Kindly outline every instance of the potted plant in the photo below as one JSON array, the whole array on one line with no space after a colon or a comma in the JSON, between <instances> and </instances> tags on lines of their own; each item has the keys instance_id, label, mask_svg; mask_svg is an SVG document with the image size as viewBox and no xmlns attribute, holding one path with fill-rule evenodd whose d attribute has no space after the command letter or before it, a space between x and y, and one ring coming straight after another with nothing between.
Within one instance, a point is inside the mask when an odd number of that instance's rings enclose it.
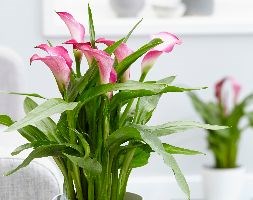
<instances>
[{"instance_id":1,"label":"potted plant","mask_svg":"<svg viewBox=\"0 0 253 200\"><path fill-rule=\"evenodd\" d=\"M205 102L199 98L196 94L192 93L190 95L191 100L195 109L198 113L205 123L213 123L230 127L229 129L219 130L208 130L207 142L209 148L213 154L215 162L213 166L205 168L203 177L204 191L207 200L236 200L240 199L240 193L243 181L244 172L244 168L237 163L238 152L238 148L242 132L252 125L252 112L248 112L246 108L247 108L253 99L253 95L251 94L240 101L238 100L241 87L235 79L231 77L225 77L215 85L215 92L216 102ZM226 82L230 82L232 86L232 95L228 95L228 91L226 89ZM250 122L242 127L242 119L246 119ZM228 100L231 97L232 102Z\"/></svg>"},{"instance_id":2,"label":"potted plant","mask_svg":"<svg viewBox=\"0 0 253 200\"><path fill-rule=\"evenodd\" d=\"M71 14L64 12L56 12L66 24L73 38L64 43L72 45L75 62L74 66L71 58L64 46L55 46L51 43L38 45L36 48L46 52L47 56L40 56L34 53L29 62L41 61L45 63L53 73L62 97L49 99L37 94L19 94L27 96L24 101L24 109L26 116L19 121L15 122L9 117L5 115L0 115L0 123L8 127L7 131L17 130L29 142L12 151L12 155L16 155L27 149L33 149L27 158L17 167L5 175L9 175L26 166L35 158L47 157L51 156L61 171L64 178L64 198L71 200L124 200L128 178L134 168L141 167L147 164L149 157L152 152L158 153L164 161L173 171L180 187L189 200L190 192L185 179L172 154L180 154L193 155L199 152L173 146L162 142L160 137L193 128L202 128L216 130L224 129L226 127L214 126L188 121L169 122L161 125L153 126L146 125L155 109L162 94L172 92L180 92L189 91L194 89L180 87L172 85L175 76L164 78L158 81L145 81L146 76L159 56L164 53L170 53L177 44L182 43L175 35L165 32L155 34L151 41L134 51L129 48L126 43L133 30L125 37L117 41L108 40L103 38L96 39L91 10L88 6L90 41L84 41L85 31L84 26L75 20ZM129 80L130 74L130 66L144 54L141 66L141 73L139 81ZM39 98L44 102L39 105L31 98ZM60 114L59 120L54 120L50 117L55 114ZM103 50L97 48L98 44L106 44ZM125 198L130 199L131 195Z\"/></svg>"}]
</instances>

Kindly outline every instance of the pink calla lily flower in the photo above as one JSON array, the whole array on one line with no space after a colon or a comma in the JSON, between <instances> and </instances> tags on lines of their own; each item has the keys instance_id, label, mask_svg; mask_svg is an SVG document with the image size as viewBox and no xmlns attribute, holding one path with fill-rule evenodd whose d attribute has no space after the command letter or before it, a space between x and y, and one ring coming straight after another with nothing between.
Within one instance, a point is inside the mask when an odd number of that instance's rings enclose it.
<instances>
[{"instance_id":1,"label":"pink calla lily flower","mask_svg":"<svg viewBox=\"0 0 253 200\"><path fill-rule=\"evenodd\" d=\"M110 55L105 52L101 50L96 49L92 49L90 46L86 45L80 45L82 44L78 45L77 44L77 48L83 52L88 60L88 62L91 62L93 58L94 59L98 62L98 64L100 75L100 79L102 84L113 83L115 83L117 80L117 75L115 70L113 66L114 62L114 61L110 56Z\"/></svg>"},{"instance_id":2,"label":"pink calla lily flower","mask_svg":"<svg viewBox=\"0 0 253 200\"><path fill-rule=\"evenodd\" d=\"M72 60L69 56L68 52L65 48L61 46L51 47L46 44L43 44L38 46L35 48L39 48L47 52L50 55L43 57L38 56L40 55L34 54L30 59L30 64L34 61L39 60L43 62L49 67L53 74L57 82L60 91L63 92L67 87L69 83L72 64Z\"/></svg>"},{"instance_id":3,"label":"pink calla lily flower","mask_svg":"<svg viewBox=\"0 0 253 200\"><path fill-rule=\"evenodd\" d=\"M66 43L72 44L79 43L84 43L85 31L85 30L84 26L77 21L75 19L72 15L66 12L56 12L64 22L67 26L72 37L73 38Z\"/></svg>"},{"instance_id":4,"label":"pink calla lily flower","mask_svg":"<svg viewBox=\"0 0 253 200\"><path fill-rule=\"evenodd\" d=\"M150 50L144 57L141 64L142 68L142 73L146 73L152 68L159 56L163 53L170 53L173 49L176 44L180 45L182 42L179 38L172 34L167 32L160 32L160 33L152 35L152 39L159 38L163 41L163 43Z\"/></svg>"},{"instance_id":5,"label":"pink calla lily flower","mask_svg":"<svg viewBox=\"0 0 253 200\"><path fill-rule=\"evenodd\" d=\"M115 50L114 54L116 58L118 61L119 62L120 62L128 56L134 52L124 43L123 43L121 44L120 44L118 48ZM108 46L112 45L116 42L115 41L106 39L104 38L98 38L100 39L96 40L96 43L102 43ZM128 68L124 73L122 77L122 82L125 82L130 79L130 69Z\"/></svg>"},{"instance_id":6,"label":"pink calla lily flower","mask_svg":"<svg viewBox=\"0 0 253 200\"><path fill-rule=\"evenodd\" d=\"M215 86L215 95L219 103L224 104L222 96L222 90L224 86L225 82L230 81L231 81L232 88L234 96L233 95L234 103L236 103L239 97L240 92L241 90L241 86L237 81L235 78L231 77L226 77L216 83Z\"/></svg>"}]
</instances>

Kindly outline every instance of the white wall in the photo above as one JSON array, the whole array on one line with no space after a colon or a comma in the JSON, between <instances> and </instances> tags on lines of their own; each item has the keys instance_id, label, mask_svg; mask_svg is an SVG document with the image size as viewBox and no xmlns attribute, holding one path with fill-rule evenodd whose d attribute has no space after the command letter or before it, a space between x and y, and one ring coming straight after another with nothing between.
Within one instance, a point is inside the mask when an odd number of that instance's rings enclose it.
<instances>
[{"instance_id":1,"label":"white wall","mask_svg":"<svg viewBox=\"0 0 253 200\"><path fill-rule=\"evenodd\" d=\"M184 42L183 45L176 47L173 53L170 55L163 56L152 70L152 76L148 78L156 79L164 77L168 75L178 75L177 82L192 86L210 86L210 89L200 92L206 98L211 98L213 94L212 86L214 81L226 75L233 75L244 85L243 92L245 94L253 90L253 80L252 73L253 61L252 57L253 47L253 35L230 35L190 36L180 35ZM19 1L15 0L1 1L0 14L0 45L7 46L17 51L23 58L26 63L25 70L27 74L27 88L28 92L37 92L45 96L49 97L58 95L54 81L53 77L49 71L44 65L37 63L29 67L29 58L35 51L32 47L47 40L41 34L42 30L41 1L27 0ZM161 102L153 119L153 124L164 122L170 120L190 119L199 120L197 116L194 112L185 94L169 94L164 97ZM172 144L195 149L206 152L206 145L204 140L205 134L199 130L195 130L187 133L183 133L168 137L168 139ZM208 156L198 156L192 157L178 156L177 158L184 172L189 174L194 173L198 173L202 165L207 164L211 162L212 157L208 154ZM240 163L246 166L251 171L253 171L253 162L251 158L252 145L253 141L253 131L247 131L242 138L240 156ZM167 168L163 166L163 162L152 157L150 165L142 169L135 170L138 175L164 175L168 173ZM139 37L130 39L129 44L133 49L147 41L148 37ZM132 70L133 77L137 77L136 75L140 70L137 64ZM0 145L7 145L6 141L1 141ZM7 141L12 143L17 142L13 139ZM51 38L53 43L57 42Z\"/></svg>"}]
</instances>

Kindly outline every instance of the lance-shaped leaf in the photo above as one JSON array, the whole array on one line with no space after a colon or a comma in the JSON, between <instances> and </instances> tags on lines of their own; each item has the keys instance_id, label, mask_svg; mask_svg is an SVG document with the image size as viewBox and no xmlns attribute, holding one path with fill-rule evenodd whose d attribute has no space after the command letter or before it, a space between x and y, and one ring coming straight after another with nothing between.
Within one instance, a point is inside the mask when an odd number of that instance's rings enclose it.
<instances>
[{"instance_id":1,"label":"lance-shaped leaf","mask_svg":"<svg viewBox=\"0 0 253 200\"><path fill-rule=\"evenodd\" d=\"M147 96L148 96L160 93L158 92L175 91L184 91L183 89L173 86L169 86L165 84L159 83L155 83L149 82L143 83L135 81L128 81L124 83L106 84L97 86L86 91L82 93L79 99L83 104L84 104L93 98L100 95L105 94L112 91L122 90L137 91L142 92Z\"/></svg>"},{"instance_id":2,"label":"lance-shaped leaf","mask_svg":"<svg viewBox=\"0 0 253 200\"><path fill-rule=\"evenodd\" d=\"M152 35L152 39L158 38L162 40L163 42L163 43L155 47L148 52L144 57L141 64L142 68L142 73L146 73L145 74L152 68L159 56L163 53L170 53L173 49L176 44L180 44L182 43L181 40L174 35L170 33L166 32L160 32L160 33Z\"/></svg>"},{"instance_id":3,"label":"lance-shaped leaf","mask_svg":"<svg viewBox=\"0 0 253 200\"><path fill-rule=\"evenodd\" d=\"M6 115L0 115L0 124L6 126L10 126L14 123L10 117Z\"/></svg>"},{"instance_id":4,"label":"lance-shaped leaf","mask_svg":"<svg viewBox=\"0 0 253 200\"><path fill-rule=\"evenodd\" d=\"M6 173L5 175L8 176L25 167L29 165L35 158L39 158L53 156L62 156L64 152L65 153L72 155L74 155L78 154L78 150L79 150L77 145L65 144L51 144L53 145L48 145L40 146L33 150L28 156L19 166L12 170Z\"/></svg>"},{"instance_id":5,"label":"lance-shaped leaf","mask_svg":"<svg viewBox=\"0 0 253 200\"><path fill-rule=\"evenodd\" d=\"M119 63L116 67L116 71L119 77L120 76L135 62L135 61L151 49L158 45L162 43L162 40L160 39L154 39L147 44L146 44L130 55L128 56Z\"/></svg>"},{"instance_id":6,"label":"lance-shaped leaf","mask_svg":"<svg viewBox=\"0 0 253 200\"><path fill-rule=\"evenodd\" d=\"M35 123L52 115L59 113L61 113L67 110L72 110L76 107L78 103L74 102L68 103L61 99L55 98L53 99L47 100L47 101L40 105L30 112L22 119L19 121L15 123L7 129L8 133L9 131L13 131Z\"/></svg>"},{"instance_id":7,"label":"lance-shaped leaf","mask_svg":"<svg viewBox=\"0 0 253 200\"><path fill-rule=\"evenodd\" d=\"M54 141L56 136L55 136L57 128L55 122L50 118L48 117L46 118L34 123L37 128L47 135L48 138ZM26 114L27 114L33 110L39 105L29 97L25 97L27 98L24 101L24 110Z\"/></svg>"},{"instance_id":8,"label":"lance-shaped leaf","mask_svg":"<svg viewBox=\"0 0 253 200\"><path fill-rule=\"evenodd\" d=\"M79 157L66 154L65 154L71 161L72 162L76 165L84 169L85 172L92 176L94 176L99 175L102 171L102 167L100 163L96 160L89 157Z\"/></svg>"},{"instance_id":9,"label":"lance-shaped leaf","mask_svg":"<svg viewBox=\"0 0 253 200\"><path fill-rule=\"evenodd\" d=\"M159 137L169 135L175 133L182 132L191 129L198 128L210 130L216 130L214 131L226 129L229 127L225 126L211 125L207 124L203 124L198 122L190 121L173 121L175 122L170 122L160 125L155 126L137 125L133 125L131 126L138 128L136 129L141 129L145 130L149 132L152 132L155 136Z\"/></svg>"}]
</instances>

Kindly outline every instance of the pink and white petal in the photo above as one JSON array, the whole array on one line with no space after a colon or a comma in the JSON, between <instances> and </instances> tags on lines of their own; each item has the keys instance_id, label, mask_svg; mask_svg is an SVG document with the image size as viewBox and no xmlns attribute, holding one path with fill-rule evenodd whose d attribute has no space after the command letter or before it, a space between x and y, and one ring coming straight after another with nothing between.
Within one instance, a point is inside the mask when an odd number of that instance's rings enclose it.
<instances>
[{"instance_id":1,"label":"pink and white petal","mask_svg":"<svg viewBox=\"0 0 253 200\"><path fill-rule=\"evenodd\" d=\"M70 79L70 75L71 71L67 64L66 63L63 57L57 56L51 56L41 57L36 54L31 57L30 62L31 63L34 61L38 60L43 62L49 67L53 74L57 82L60 91L62 91L68 86Z\"/></svg>"},{"instance_id":2,"label":"pink and white petal","mask_svg":"<svg viewBox=\"0 0 253 200\"><path fill-rule=\"evenodd\" d=\"M162 40L163 42L163 43L155 47L154 50L161 51L168 53L171 52L176 44L178 45L182 44L182 42L176 35L166 32L162 32L152 35L152 39L158 38Z\"/></svg>"},{"instance_id":3,"label":"pink and white petal","mask_svg":"<svg viewBox=\"0 0 253 200\"><path fill-rule=\"evenodd\" d=\"M154 51L149 51L144 57L141 64L142 72L142 73L146 73L151 69L158 58L163 52L162 51L152 50Z\"/></svg>"},{"instance_id":4,"label":"pink and white petal","mask_svg":"<svg viewBox=\"0 0 253 200\"><path fill-rule=\"evenodd\" d=\"M96 43L101 43L106 45L109 46L115 43L115 41L103 38L98 38L96 41Z\"/></svg>"},{"instance_id":5,"label":"pink and white petal","mask_svg":"<svg viewBox=\"0 0 253 200\"><path fill-rule=\"evenodd\" d=\"M130 68L129 68L123 73L121 81L124 82L128 81L130 78Z\"/></svg>"},{"instance_id":6,"label":"pink and white petal","mask_svg":"<svg viewBox=\"0 0 253 200\"><path fill-rule=\"evenodd\" d=\"M120 62L125 58L134 52L124 43L122 43L122 45L121 43L117 49L116 49L114 53L118 61ZM99 39L95 41L98 43L102 43L108 46L114 45L115 41L106 39L104 38L99 38Z\"/></svg>"},{"instance_id":7,"label":"pink and white petal","mask_svg":"<svg viewBox=\"0 0 253 200\"><path fill-rule=\"evenodd\" d=\"M42 44L37 46L34 48L38 48L43 50L47 52L49 55L54 56L59 56L64 58L67 64L70 69L72 68L72 64L73 62L69 55L67 50L62 46L59 46L51 47L46 44Z\"/></svg>"},{"instance_id":8,"label":"pink and white petal","mask_svg":"<svg viewBox=\"0 0 253 200\"><path fill-rule=\"evenodd\" d=\"M72 39L76 40L79 44L80 43L84 42L85 33L85 29L83 25L76 21L74 17L70 14L66 12L57 12L57 13L63 21L64 21L68 28L72 37Z\"/></svg>"},{"instance_id":9,"label":"pink and white petal","mask_svg":"<svg viewBox=\"0 0 253 200\"><path fill-rule=\"evenodd\" d=\"M117 73L113 67L112 68L110 75L110 79L109 82L112 83L116 83L117 81Z\"/></svg>"}]
</instances>

